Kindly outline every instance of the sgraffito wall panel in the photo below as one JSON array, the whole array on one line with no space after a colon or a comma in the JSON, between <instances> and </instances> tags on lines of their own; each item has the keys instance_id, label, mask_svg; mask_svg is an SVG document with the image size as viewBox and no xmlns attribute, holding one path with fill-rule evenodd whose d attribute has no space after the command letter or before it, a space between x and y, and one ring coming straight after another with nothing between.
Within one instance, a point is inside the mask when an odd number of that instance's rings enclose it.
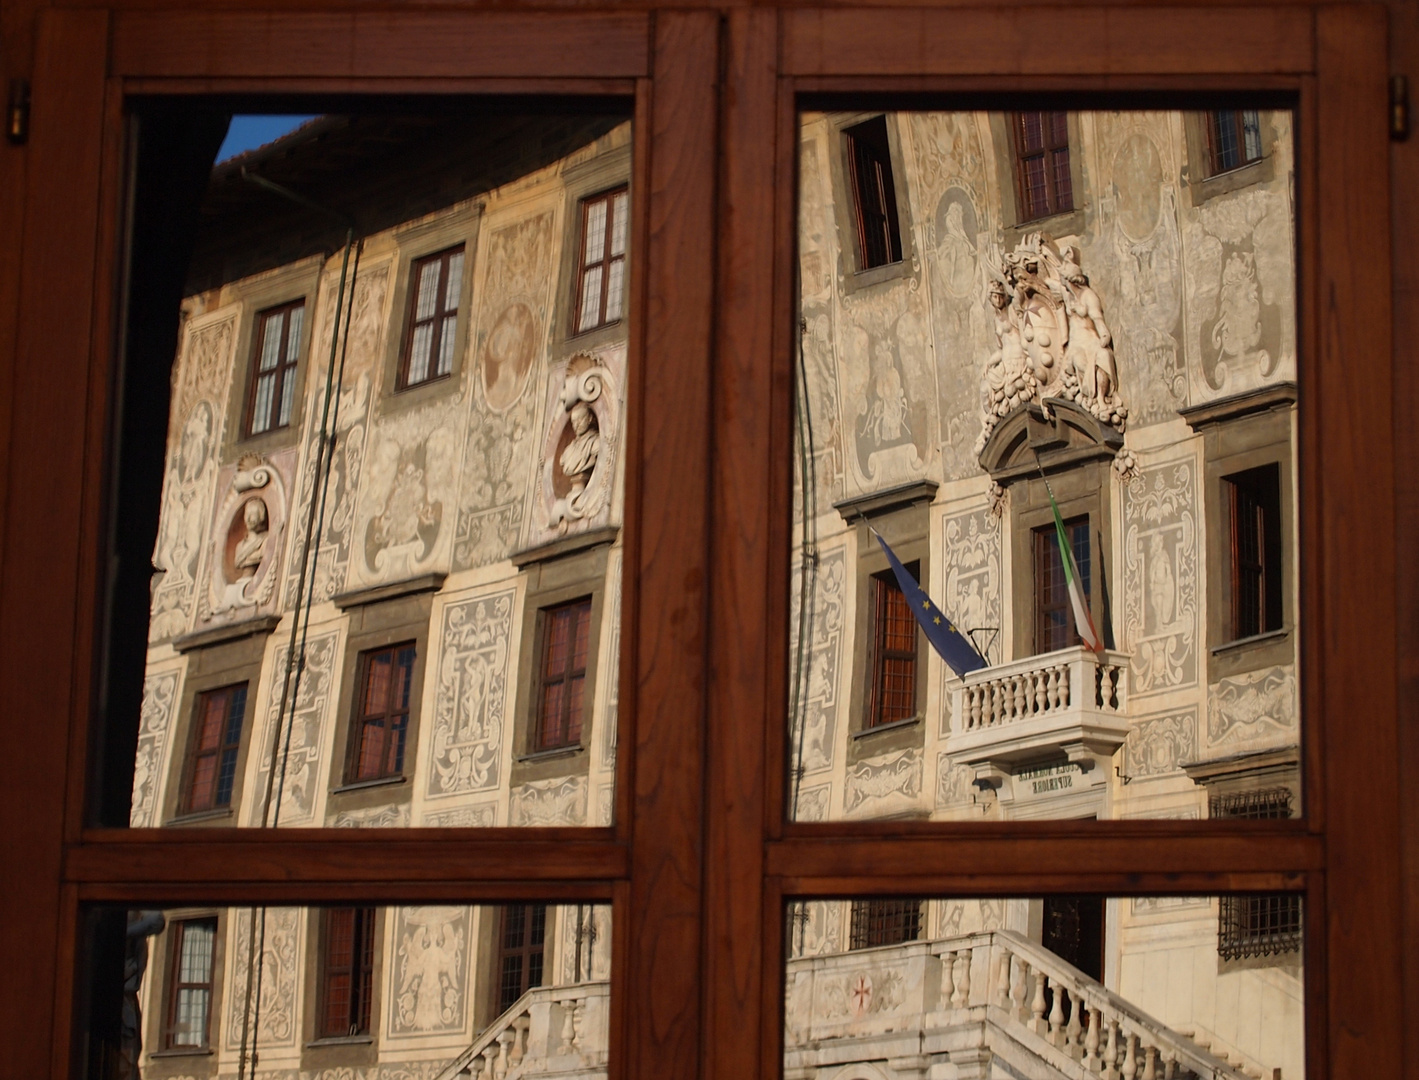
<instances>
[{"instance_id":1,"label":"sgraffito wall panel","mask_svg":"<svg viewBox=\"0 0 1419 1080\"><path fill-rule=\"evenodd\" d=\"M429 905L391 909L390 914L388 981L386 995L386 1035L393 1040L444 1034L462 1035L469 1030L469 980L472 933L472 908L457 906Z\"/></svg>"},{"instance_id":2,"label":"sgraffito wall panel","mask_svg":"<svg viewBox=\"0 0 1419 1080\"><path fill-rule=\"evenodd\" d=\"M254 1044L266 1053L297 1048L301 1030L301 970L304 909L292 907L270 907L261 909L232 909L228 923L227 958L227 987L223 1047L229 1052L241 1050L244 1040L248 1051ZM254 983L252 994L261 1007L247 1012L244 992L253 960L257 961L260 983Z\"/></svg>"},{"instance_id":3,"label":"sgraffito wall panel","mask_svg":"<svg viewBox=\"0 0 1419 1080\"><path fill-rule=\"evenodd\" d=\"M185 662L178 660L162 667L150 668L144 682L141 706L130 815L130 826L136 829L160 824L158 817L165 790L165 779L171 771L168 766L176 711L180 699Z\"/></svg>"}]
</instances>

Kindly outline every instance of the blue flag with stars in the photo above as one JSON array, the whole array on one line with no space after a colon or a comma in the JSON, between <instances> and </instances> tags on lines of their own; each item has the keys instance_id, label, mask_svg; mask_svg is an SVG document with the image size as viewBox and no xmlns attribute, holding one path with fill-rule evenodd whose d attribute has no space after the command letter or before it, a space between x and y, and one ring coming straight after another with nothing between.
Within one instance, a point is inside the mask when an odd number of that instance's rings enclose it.
<instances>
[{"instance_id":1,"label":"blue flag with stars","mask_svg":"<svg viewBox=\"0 0 1419 1080\"><path fill-rule=\"evenodd\" d=\"M987 661L934 603L908 570L903 565L881 535L873 532L881 546L892 568L902 592L907 599L915 617L934 649L958 677L987 666Z\"/></svg>"}]
</instances>

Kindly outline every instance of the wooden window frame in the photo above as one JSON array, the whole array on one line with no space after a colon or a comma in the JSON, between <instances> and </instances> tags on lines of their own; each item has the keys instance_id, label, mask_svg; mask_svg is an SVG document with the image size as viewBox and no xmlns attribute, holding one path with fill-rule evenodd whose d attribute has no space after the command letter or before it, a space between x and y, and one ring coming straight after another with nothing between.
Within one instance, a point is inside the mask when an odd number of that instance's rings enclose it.
<instances>
[{"instance_id":1,"label":"wooden window frame","mask_svg":"<svg viewBox=\"0 0 1419 1080\"><path fill-rule=\"evenodd\" d=\"M590 650L593 642L592 621L596 605L592 596L585 596L546 608L539 612L538 646L536 650L537 670L534 686L536 696L535 715L530 750L532 754L581 746L587 724L585 682L590 664ZM570 617L569 652L561 672L554 676L547 670L554 644L555 625L564 612ZM575 693L563 693L561 715L555 718L547 716L546 689L554 683L566 687L575 679L581 679L581 689ZM575 665L577 636L583 629L587 641L580 668ZM579 707L581 711L576 723L575 733L571 729L571 712Z\"/></svg>"},{"instance_id":2,"label":"wooden window frame","mask_svg":"<svg viewBox=\"0 0 1419 1080\"><path fill-rule=\"evenodd\" d=\"M1284 548L1281 523L1280 465L1272 463L1221 477L1228 525L1228 561L1230 610L1228 614L1229 641L1237 641L1281 630L1284 624L1283 572ZM1251 597L1256 600L1255 625L1249 625L1254 617L1242 606L1248 590L1243 579L1247 569L1254 573L1259 594ZM1248 559L1242 549L1255 545L1256 559ZM1251 538L1248 518L1255 527L1255 536Z\"/></svg>"},{"instance_id":3,"label":"wooden window frame","mask_svg":"<svg viewBox=\"0 0 1419 1080\"><path fill-rule=\"evenodd\" d=\"M501 1014L533 986L543 985L541 979L546 973L546 952L548 921L548 908L546 904L526 903L522 904L505 904L497 908L498 927L493 972L496 1014ZM519 978L519 993L510 998L505 994L504 969L506 958L516 955L520 961ZM509 947L507 942L508 926L511 913L519 910L523 913L522 940L516 947ZM535 952L540 957L539 982L531 983L531 960ZM542 940L533 943L534 929L540 909Z\"/></svg>"},{"instance_id":4,"label":"wooden window frame","mask_svg":"<svg viewBox=\"0 0 1419 1080\"><path fill-rule=\"evenodd\" d=\"M451 355L447 371L437 371L443 343L446 324L451 317L453 341L449 351L456 347L458 322L461 318L463 285L469 270L465 244L459 243L413 260L409 271L409 290L406 302L407 309L395 387L396 392L411 390L449 378L457 364L457 357ZM432 325L428 368L421 379L410 381L410 370L416 334L421 325ZM424 269L437 263L439 278L435 296L433 313L425 319L418 319L419 294ZM452 309L445 307L450 262L454 255L461 257L459 286L455 293L455 305Z\"/></svg>"},{"instance_id":5,"label":"wooden window frame","mask_svg":"<svg viewBox=\"0 0 1419 1080\"><path fill-rule=\"evenodd\" d=\"M1266 154L1262 146L1261 121L1257 118L1257 132L1258 147L1255 155L1249 157L1246 149L1245 118L1247 113L1256 114L1256 110L1233 109L1229 110L1210 110L1204 115L1203 132L1206 149L1206 174L1208 178L1222 175L1261 161ZM1224 113L1229 114L1231 134L1235 138L1238 149L1238 160L1232 164L1222 163L1218 142Z\"/></svg>"},{"instance_id":6,"label":"wooden window frame","mask_svg":"<svg viewBox=\"0 0 1419 1080\"><path fill-rule=\"evenodd\" d=\"M27 822L10 849L13 886L0 897L0 961L25 975L0 988L3 1072L68 1078L75 1062L80 916L86 905L563 900L614 901L611 1080L695 1073L706 1080L780 1075L784 905L798 897L1301 891L1305 898L1309 1080L1402 1074L1406 1018L1419 1006L1419 910L1400 893L1414 855L1399 842L1419 812L1399 798L1399 769L1419 752L1418 697L1399 655L1419 647L1419 633L1396 617L1419 601L1419 575L1397 559L1395 536L1414 534L1419 504L1397 488L1395 462L1413 459L1419 436L1385 419L1414 400L1413 374L1392 362L1385 15L1369 5L1270 7L1047 7L1016 11L914 8L414 10L146 6L113 0L112 6L44 8L37 15L28 145L0 156L5 233L24 240L0 281L0 348L13 388L0 421L9 441L5 520L0 567L0 636L28 647L0 652L0 677L13 691L2 722L26 764L0 792L0 819ZM636 98L632 281L625 591L616 824L608 829L396 830L142 831L92 827L86 810L105 568L107 431L120 281L123 95L382 91L612 93ZM797 107L830 94L1064 93L1220 90L1292 95L1298 106L1301 585L1308 627L1301 648L1306 818L1273 822L784 823L787 620ZM1015 28L1027 17L1033 41L1070 41L1022 60ZM1407 195L1417 182L1409 165L1396 182Z\"/></svg>"},{"instance_id":7,"label":"wooden window frame","mask_svg":"<svg viewBox=\"0 0 1419 1080\"><path fill-rule=\"evenodd\" d=\"M1043 594L1046 570L1052 568L1051 551L1058 550L1057 534L1054 524L1034 528L1031 532L1034 627L1033 652L1038 655L1079 644L1080 640L1060 561L1061 585L1066 589L1062 601L1054 605L1046 605ZM1047 614L1053 611L1063 611L1066 626L1065 643L1054 648L1046 648L1044 639L1048 633ZM1071 517L1063 522L1067 535L1082 524L1085 528L1085 540L1092 552L1093 524L1088 514ZM1081 586L1087 603L1092 599L1092 577L1095 561L1091 556L1088 575L1081 567ZM1078 550L1075 546L1075 558L1078 565ZM1075 538L1071 536L1071 545Z\"/></svg>"},{"instance_id":8,"label":"wooden window frame","mask_svg":"<svg viewBox=\"0 0 1419 1080\"><path fill-rule=\"evenodd\" d=\"M179 815L203 813L229 807L236 780L235 773L240 761L240 750L249 684L242 682L200 691L196 696L188 748L182 774L181 792L178 810ZM193 807L193 787L200 758L208 755L200 749L205 706L208 699L220 695L232 695L239 689L241 693L241 707L233 718L230 700L224 710L219 746L210 754L216 758L216 770L212 779L212 802L207 806ZM225 802L217 801L220 792L222 759L231 754L233 776ZM236 728L234 742L231 730L234 719Z\"/></svg>"},{"instance_id":9,"label":"wooden window frame","mask_svg":"<svg viewBox=\"0 0 1419 1080\"><path fill-rule=\"evenodd\" d=\"M215 915L174 920L169 926L169 953L163 1010L162 1045L165 1050L202 1051L211 1046L211 1029L213 1008L215 1000L219 921ZM207 994L204 1028L200 1043L174 1043L178 997L180 992L188 989L205 989ZM212 933L211 950L208 959L207 982L181 982L182 949L188 928L197 924L210 925Z\"/></svg>"},{"instance_id":10,"label":"wooden window frame","mask_svg":"<svg viewBox=\"0 0 1419 1080\"><path fill-rule=\"evenodd\" d=\"M245 438L256 438L289 427L291 419L298 415L295 396L299 394L299 367L301 342L305 335L304 325L296 335L295 356L289 355L291 343L290 316L299 309L304 322L305 298L300 298L260 311L256 317L253 331L245 407L243 411L242 434ZM283 327L276 365L273 372L262 372L261 367L265 328L273 317L282 317ZM256 414L258 386L264 373L274 377L274 389L269 407L270 421L261 431L253 430ZM280 420L283 407L287 413L285 421ZM287 381L291 397L287 397Z\"/></svg>"},{"instance_id":11,"label":"wooden window frame","mask_svg":"<svg viewBox=\"0 0 1419 1080\"><path fill-rule=\"evenodd\" d=\"M347 785L383 780L402 776L409 749L407 738L412 713L416 705L412 692L415 668L418 662L416 641L402 642L370 649L360 654L354 694L351 702L345 781ZM382 751L385 760L380 769L371 775L363 775L364 749L364 733L368 722L378 718L385 740L389 740L393 718L402 712L402 720L397 729L398 743L395 763L391 764L386 759L391 750L387 744ZM365 712L365 702L373 664L384 655L390 656L391 680L387 688L383 711L377 714ZM401 655L410 653L405 689L410 701L402 711L393 707L393 696L398 683L395 673L401 665Z\"/></svg>"},{"instance_id":12,"label":"wooden window frame","mask_svg":"<svg viewBox=\"0 0 1419 1080\"><path fill-rule=\"evenodd\" d=\"M1070 169L1072 151L1066 117L1064 138L1062 142L1052 139L1047 133L1044 119L1050 112L1037 110L1033 112L1017 112L1010 114L1019 223L1024 224L1071 212L1076 209L1074 197L1072 173L1067 206L1058 190L1057 162L1056 155L1063 150L1066 173ZM1030 202L1026 161L1039 157L1044 163L1045 195L1045 210L1037 214ZM1041 119L1041 147L1037 150L1027 149L1025 143L1025 116L1039 115Z\"/></svg>"},{"instance_id":13,"label":"wooden window frame","mask_svg":"<svg viewBox=\"0 0 1419 1080\"><path fill-rule=\"evenodd\" d=\"M374 990L375 942L377 935L378 911L372 907L326 908L321 911L316 1039L336 1039L367 1034L371 1031ZM329 1016L332 978L344 975L350 979L349 999L344 1010L350 1022L342 1025L342 1030L332 1030ZM350 942L350 963L336 966L332 960L332 937L336 931L332 924L337 917L347 912L351 914Z\"/></svg>"},{"instance_id":14,"label":"wooden window frame","mask_svg":"<svg viewBox=\"0 0 1419 1080\"><path fill-rule=\"evenodd\" d=\"M627 248L617 255L609 249L615 225L615 209L617 196L626 195L625 213L631 213L628 184L623 185L584 197L579 202L579 236L571 335L575 337L617 324L625 318L629 283L625 270L626 263L629 253L629 227L626 232ZM587 221L593 207L599 203L604 203L608 210L602 237L602 259L592 263L587 262ZM585 282L589 271L602 269L597 307L599 314L597 321L589 325L582 326L585 300ZM614 266L621 266L621 295L619 312L614 319L607 316L611 271Z\"/></svg>"},{"instance_id":15,"label":"wooden window frame","mask_svg":"<svg viewBox=\"0 0 1419 1080\"><path fill-rule=\"evenodd\" d=\"M857 269L859 273L901 262L904 255L892 157L885 116L877 116L844 128L841 132L851 193L851 205L857 253ZM880 122L882 126L882 146L878 147L855 133ZM875 256L868 238L877 233L882 249L880 259ZM863 165L869 161L876 173L870 185L865 182Z\"/></svg>"},{"instance_id":16,"label":"wooden window frame","mask_svg":"<svg viewBox=\"0 0 1419 1080\"><path fill-rule=\"evenodd\" d=\"M918 687L921 634L903 593L891 571L872 575L868 585L871 600L868 710L863 719L863 731L913 719L919 716L919 702ZM892 660L910 662L910 713L884 719L885 682L888 677L887 664ZM890 607L894 595L902 598L905 614L911 625L912 648L908 650L889 649L885 640L889 630ZM907 568L914 573L919 573L914 562Z\"/></svg>"}]
</instances>

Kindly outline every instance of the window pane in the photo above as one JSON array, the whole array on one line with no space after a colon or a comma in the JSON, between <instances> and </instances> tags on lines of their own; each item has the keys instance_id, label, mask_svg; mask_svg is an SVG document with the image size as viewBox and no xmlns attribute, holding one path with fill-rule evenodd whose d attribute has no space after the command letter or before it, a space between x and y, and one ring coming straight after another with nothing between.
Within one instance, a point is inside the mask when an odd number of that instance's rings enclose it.
<instances>
[{"instance_id":1,"label":"window pane","mask_svg":"<svg viewBox=\"0 0 1419 1080\"><path fill-rule=\"evenodd\" d=\"M1210 817L1211 798L1279 784L1294 792L1289 813L1300 815L1299 556L1295 523L1297 338L1290 113L1241 109L1229 112L1238 139L1249 125L1276 153L1274 170L1251 170L1232 189L1201 192L1211 137L1205 112L895 112L871 121L894 135L903 234L916 246L897 271L854 272L855 231L869 216L850 179L873 144L861 110L800 114L799 311L786 721L788 813L801 820L925 817L940 821Z\"/></svg>"},{"instance_id":2,"label":"window pane","mask_svg":"<svg viewBox=\"0 0 1419 1080\"><path fill-rule=\"evenodd\" d=\"M560 111L504 98L440 100L425 114L321 115L267 146L214 166L190 235L174 235L174 265L158 275L135 275L138 294L162 281L187 282L170 296L133 303L134 356L173 356L172 364L127 369L146 401L170 400L166 431L133 405L119 424L121 462L163 461L163 476L131 484L153 498L125 500L115 535L111 654L109 759L133 764L107 768L98 816L104 824L327 827L610 825L614 796L629 326L626 278L632 233L630 101L605 97ZM554 675L544 678L539 613L577 596L596 598L583 621L570 626ZM250 684L251 721L199 730L198 699L238 680ZM173 111L144 116L145 132L174 129L161 146L200 149L203 122ZM584 751L526 764L538 746L541 703L553 698L555 744ZM345 228L310 204L333 207L359 221L364 243L345 250ZM241 179L242 169L299 194L303 203ZM413 644L406 657L385 656L365 677L362 656ZM222 103L194 97L195 116ZM572 343L583 318L596 336ZM135 200L170 198L144 187Z\"/></svg>"},{"instance_id":3,"label":"window pane","mask_svg":"<svg viewBox=\"0 0 1419 1080\"><path fill-rule=\"evenodd\" d=\"M86 913L87 957L123 955L125 964L92 964L80 984L90 988L78 1009L89 1058L75 1075L109 1077L115 1060L127 1061L136 1077L175 1075L237 1076L243 1048L260 1061L259 1075L349 1076L352 1053L362 1062L355 1075L435 1077L484 1074L501 1056L528 1075L606 1076L612 934L610 904L527 901L498 906L449 903L406 906L233 908L202 906L143 911L91 909Z\"/></svg>"},{"instance_id":4,"label":"window pane","mask_svg":"<svg viewBox=\"0 0 1419 1080\"><path fill-rule=\"evenodd\" d=\"M870 898L790 902L786 911L785 1076L878 1075L885 1060L911 1052L968 1064L981 1076L1098 1076L1225 1080L1305 1076L1304 979L1300 895L1239 894L1222 896L1112 897L1085 895L973 899Z\"/></svg>"}]
</instances>

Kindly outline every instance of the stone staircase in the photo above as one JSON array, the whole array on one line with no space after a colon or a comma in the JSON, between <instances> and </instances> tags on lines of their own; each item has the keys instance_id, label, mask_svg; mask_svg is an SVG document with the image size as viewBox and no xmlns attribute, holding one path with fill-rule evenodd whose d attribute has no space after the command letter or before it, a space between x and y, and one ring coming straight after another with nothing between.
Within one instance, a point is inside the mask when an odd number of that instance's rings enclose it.
<instances>
[{"instance_id":1,"label":"stone staircase","mask_svg":"<svg viewBox=\"0 0 1419 1080\"><path fill-rule=\"evenodd\" d=\"M872 1063L861 1075L872 1080L926 1080L948 1062L959 1080L1062 1080L1259 1080L1259 1068L1248 1072L1209 1051L1206 1046L1148 1016L1037 944L1007 930L789 961L785 1045L785 1080L808 1080L826 1066Z\"/></svg>"},{"instance_id":2,"label":"stone staircase","mask_svg":"<svg viewBox=\"0 0 1419 1080\"><path fill-rule=\"evenodd\" d=\"M570 1080L599 1080L606 1076L607 1038L609 1027L609 982L602 981L531 989L482 1032L474 1042L438 1073L435 1080L518 1080L523 1077L555 1077Z\"/></svg>"}]
</instances>

